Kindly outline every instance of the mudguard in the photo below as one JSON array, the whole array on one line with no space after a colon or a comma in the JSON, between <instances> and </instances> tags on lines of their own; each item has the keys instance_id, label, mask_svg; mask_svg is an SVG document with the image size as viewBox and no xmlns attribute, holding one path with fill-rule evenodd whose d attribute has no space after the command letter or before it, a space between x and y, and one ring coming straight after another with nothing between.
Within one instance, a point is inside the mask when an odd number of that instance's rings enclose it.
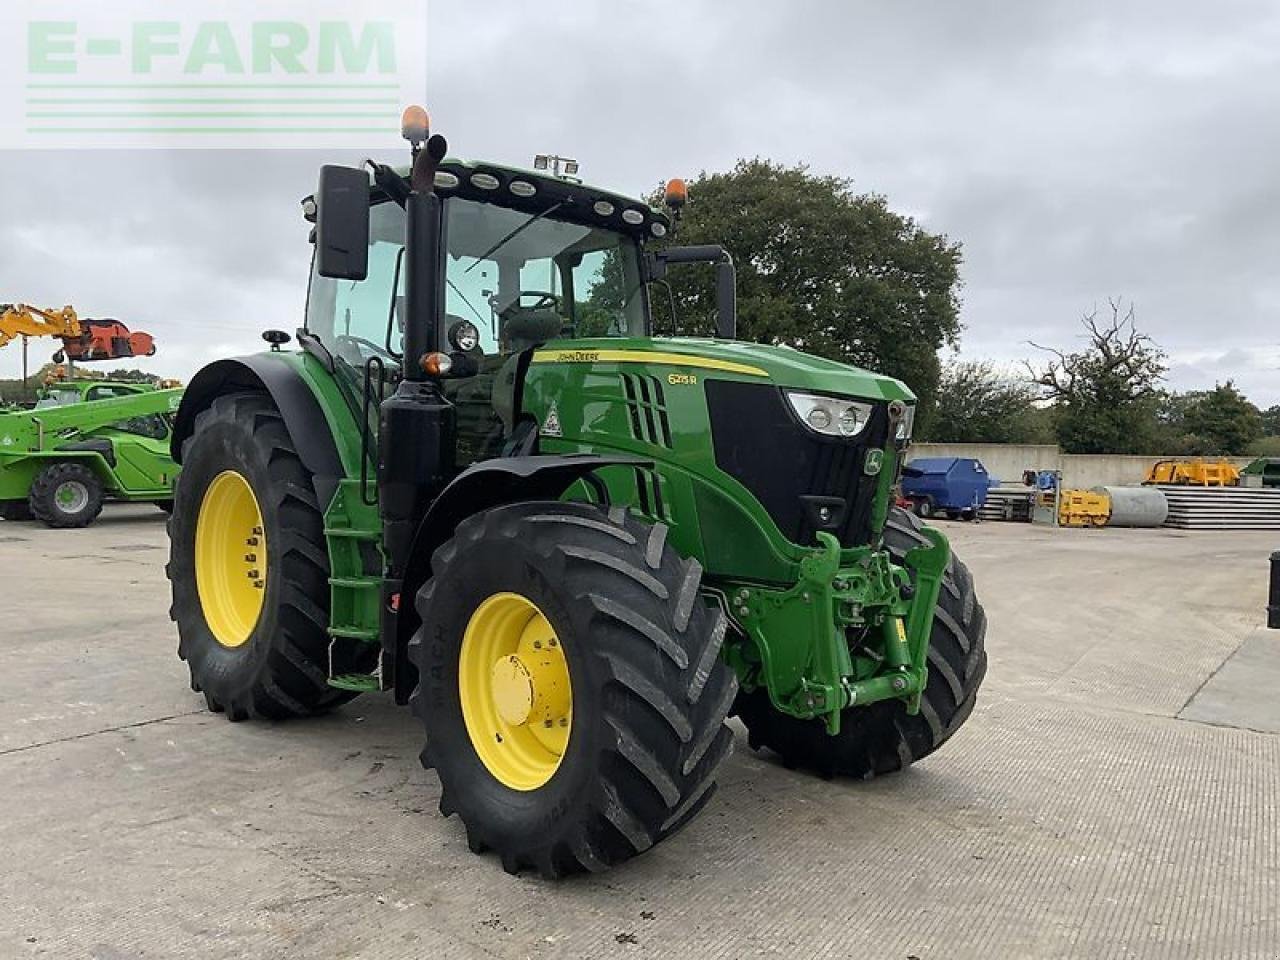
<instances>
[{"instance_id":1,"label":"mudguard","mask_svg":"<svg viewBox=\"0 0 1280 960\"><path fill-rule=\"evenodd\" d=\"M642 458L576 454L572 455L535 455L495 458L474 464L452 480L431 506L418 527L398 591L400 598L394 641L396 649L385 651L393 656L396 700L405 703L416 682L416 675L404 653L417 624L414 597L430 575L431 558L437 548L451 538L457 525L469 515L504 504L534 500L558 500L573 483L588 478L599 468L612 466L649 467L652 463Z\"/></svg>"},{"instance_id":2,"label":"mudguard","mask_svg":"<svg viewBox=\"0 0 1280 960\"><path fill-rule=\"evenodd\" d=\"M267 391L281 413L301 460L313 476L318 499L322 507L330 502L345 472L332 433L320 405L308 384L289 364L269 352L217 361L203 368L187 387L178 411L171 441L171 455L180 465L183 444L193 431L196 416L220 395L245 390Z\"/></svg>"}]
</instances>

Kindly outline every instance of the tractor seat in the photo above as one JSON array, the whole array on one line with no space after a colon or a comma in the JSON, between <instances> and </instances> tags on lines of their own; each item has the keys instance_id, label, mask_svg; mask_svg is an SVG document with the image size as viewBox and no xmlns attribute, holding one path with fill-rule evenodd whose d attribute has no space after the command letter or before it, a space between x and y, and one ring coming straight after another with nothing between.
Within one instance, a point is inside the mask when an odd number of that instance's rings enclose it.
<instances>
[{"instance_id":1,"label":"tractor seat","mask_svg":"<svg viewBox=\"0 0 1280 960\"><path fill-rule=\"evenodd\" d=\"M564 319L558 312L552 309L537 309L535 310L512 310L507 313L502 330L512 352L516 352L536 346L559 335Z\"/></svg>"}]
</instances>

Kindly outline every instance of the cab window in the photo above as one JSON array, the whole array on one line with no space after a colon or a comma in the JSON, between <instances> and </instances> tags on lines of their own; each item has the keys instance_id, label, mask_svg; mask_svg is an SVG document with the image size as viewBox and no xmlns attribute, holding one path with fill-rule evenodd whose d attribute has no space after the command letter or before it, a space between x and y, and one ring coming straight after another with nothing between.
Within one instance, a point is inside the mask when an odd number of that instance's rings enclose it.
<instances>
[{"instance_id":1,"label":"cab window","mask_svg":"<svg viewBox=\"0 0 1280 960\"><path fill-rule=\"evenodd\" d=\"M403 345L405 272L404 253L406 217L404 210L395 203L383 202L371 208L367 279L358 282L322 277L313 269L306 316L307 330L318 338L330 352L354 369L361 369L369 358L376 356L389 365L393 364Z\"/></svg>"}]
</instances>

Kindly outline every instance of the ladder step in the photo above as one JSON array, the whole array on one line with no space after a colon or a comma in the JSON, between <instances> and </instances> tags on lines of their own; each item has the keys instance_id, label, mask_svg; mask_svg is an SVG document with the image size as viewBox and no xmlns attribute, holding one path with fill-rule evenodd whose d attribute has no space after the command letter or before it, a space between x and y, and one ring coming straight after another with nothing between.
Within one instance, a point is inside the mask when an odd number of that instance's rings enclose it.
<instances>
[{"instance_id":1,"label":"ladder step","mask_svg":"<svg viewBox=\"0 0 1280 960\"><path fill-rule=\"evenodd\" d=\"M377 691L381 689L381 685L377 677L365 674L344 674L329 678L328 683L331 687L358 692Z\"/></svg>"},{"instance_id":2,"label":"ladder step","mask_svg":"<svg viewBox=\"0 0 1280 960\"><path fill-rule=\"evenodd\" d=\"M352 639L370 642L377 642L380 638L379 630L354 627L333 626L328 629L328 633L334 638Z\"/></svg>"},{"instance_id":3,"label":"ladder step","mask_svg":"<svg viewBox=\"0 0 1280 960\"><path fill-rule=\"evenodd\" d=\"M327 528L323 531L326 537L354 539L375 542L380 541L380 535L379 531L351 528Z\"/></svg>"},{"instance_id":4,"label":"ladder step","mask_svg":"<svg viewBox=\"0 0 1280 960\"><path fill-rule=\"evenodd\" d=\"M345 588L357 589L380 588L383 582L380 578L330 578L329 583L333 586Z\"/></svg>"}]
</instances>

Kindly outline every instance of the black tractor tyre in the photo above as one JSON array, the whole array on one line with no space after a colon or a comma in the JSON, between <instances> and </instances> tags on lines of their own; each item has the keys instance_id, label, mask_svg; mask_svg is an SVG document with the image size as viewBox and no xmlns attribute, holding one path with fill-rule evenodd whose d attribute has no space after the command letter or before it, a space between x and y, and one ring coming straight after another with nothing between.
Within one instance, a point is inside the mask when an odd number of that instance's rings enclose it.
<instances>
[{"instance_id":1,"label":"black tractor tyre","mask_svg":"<svg viewBox=\"0 0 1280 960\"><path fill-rule=\"evenodd\" d=\"M786 766L807 768L826 776L840 775L866 779L900 770L934 752L958 730L971 714L988 663L985 651L986 615L976 597L973 579L967 567L953 555L944 578L935 615L928 658L928 680L917 716L908 715L904 701L890 700L845 710L839 735L829 736L822 720L798 720L774 709L764 688L740 694L735 709L748 730L749 745L754 749L767 748L777 754ZM884 536L886 546L898 563L910 548L925 543L919 519L896 507L890 513Z\"/></svg>"},{"instance_id":2,"label":"black tractor tyre","mask_svg":"<svg viewBox=\"0 0 1280 960\"><path fill-rule=\"evenodd\" d=\"M101 482L87 465L73 461L52 463L44 467L36 474L29 491L28 506L33 516L52 528L82 528L93 522L102 511L104 494Z\"/></svg>"},{"instance_id":3,"label":"black tractor tyre","mask_svg":"<svg viewBox=\"0 0 1280 960\"><path fill-rule=\"evenodd\" d=\"M726 626L723 613L706 605L700 594L701 565L682 558L667 544L667 526L646 524L622 509L560 502L529 502L490 509L468 518L432 557L432 577L416 597L422 624L411 641L409 655L420 675L411 703L427 730L423 766L437 771L441 784L440 813L461 815L472 852L496 851L508 873L534 867L545 878L605 869L642 852L677 831L703 808L714 792L716 771L732 749L732 732L724 721L737 693L737 677L719 657ZM459 678L464 633L477 607L496 594L513 592L535 603L559 638L572 684L572 722L564 752L549 779L532 789L513 789L499 780L476 751L463 714Z\"/></svg>"},{"instance_id":4,"label":"black tractor tyre","mask_svg":"<svg viewBox=\"0 0 1280 960\"><path fill-rule=\"evenodd\" d=\"M192 689L203 693L208 707L235 722L249 718L275 720L322 713L356 695L328 686L329 563L322 516L310 473L302 463L279 411L265 393L245 392L219 396L197 416L193 431L182 447L183 468L175 486L174 509L169 519L170 559L166 569L172 592L171 618L178 625L180 658L188 663ZM237 647L221 644L205 617L196 576L196 534L202 506L214 480L228 470L240 474L247 482L261 511L266 545L263 606L250 635ZM240 544L237 552L260 549Z\"/></svg>"},{"instance_id":5,"label":"black tractor tyre","mask_svg":"<svg viewBox=\"0 0 1280 960\"><path fill-rule=\"evenodd\" d=\"M0 502L0 520L16 522L33 520L28 500L12 500Z\"/></svg>"}]
</instances>

